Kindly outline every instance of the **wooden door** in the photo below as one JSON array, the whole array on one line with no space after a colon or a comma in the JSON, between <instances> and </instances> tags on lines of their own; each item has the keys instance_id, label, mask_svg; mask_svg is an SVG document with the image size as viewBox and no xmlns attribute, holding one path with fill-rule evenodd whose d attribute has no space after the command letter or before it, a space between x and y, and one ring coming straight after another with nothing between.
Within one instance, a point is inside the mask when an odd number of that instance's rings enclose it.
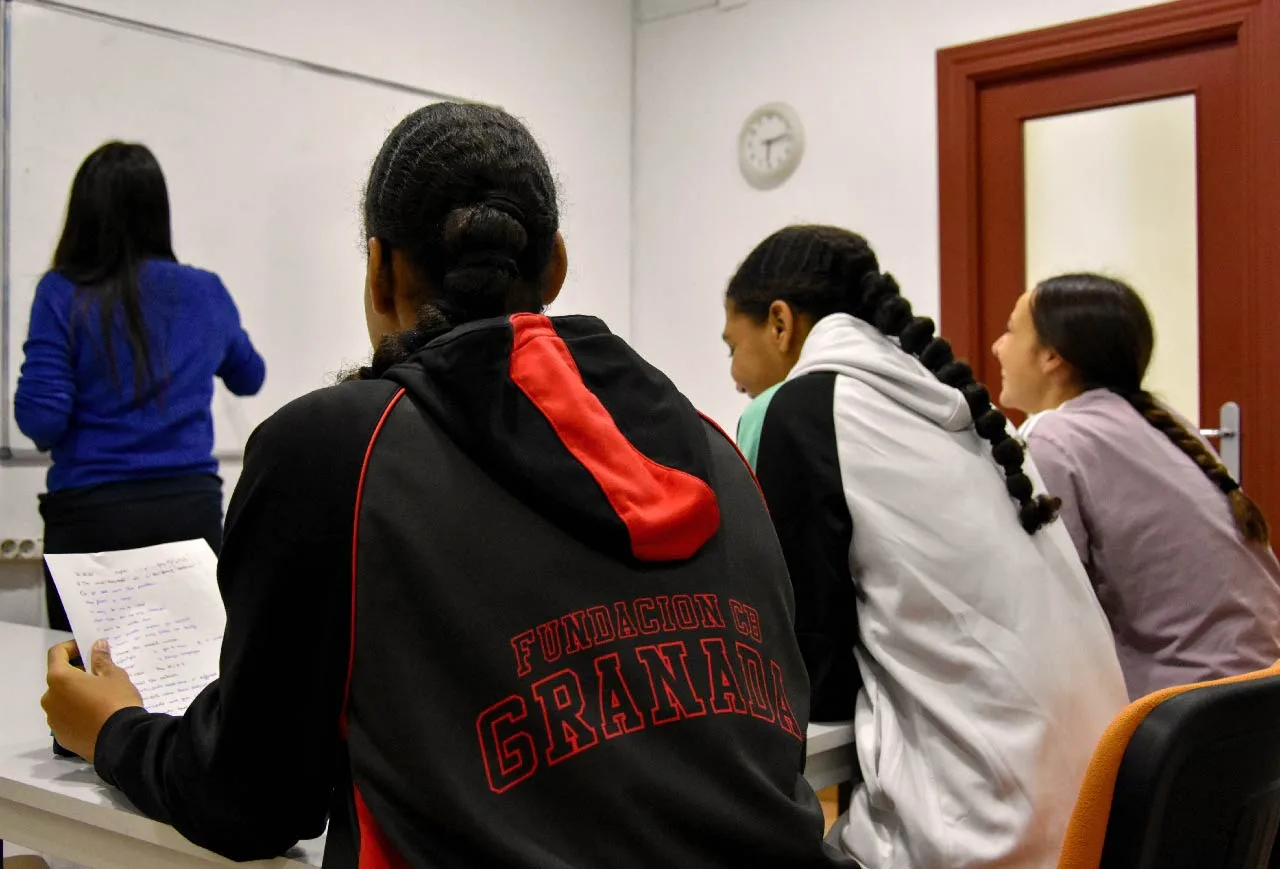
<instances>
[{"instance_id":1,"label":"wooden door","mask_svg":"<svg viewBox=\"0 0 1280 869\"><path fill-rule=\"evenodd\" d=\"M1033 120L1192 94L1195 102L1195 194L1198 293L1200 426L1216 428L1219 406L1232 400L1242 407L1242 480L1275 522L1280 510L1280 345L1280 171L1280 0L1190 0L939 53L942 220L942 328L986 383L999 382L999 368L989 352L1018 296L1028 288L1024 146L1024 126Z\"/></svg>"}]
</instances>

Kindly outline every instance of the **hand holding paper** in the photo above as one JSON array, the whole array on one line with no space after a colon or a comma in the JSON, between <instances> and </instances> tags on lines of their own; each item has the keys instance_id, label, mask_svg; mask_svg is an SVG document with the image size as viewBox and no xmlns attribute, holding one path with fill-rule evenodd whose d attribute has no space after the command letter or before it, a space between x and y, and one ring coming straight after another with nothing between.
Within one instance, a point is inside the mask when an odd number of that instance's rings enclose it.
<instances>
[{"instance_id":1,"label":"hand holding paper","mask_svg":"<svg viewBox=\"0 0 1280 869\"><path fill-rule=\"evenodd\" d=\"M81 651L91 649L97 640L108 640L115 665L128 673L149 711L181 715L201 690L216 678L226 614L216 585L216 557L203 539L126 551L91 554L45 555Z\"/></svg>"},{"instance_id":2,"label":"hand holding paper","mask_svg":"<svg viewBox=\"0 0 1280 869\"><path fill-rule=\"evenodd\" d=\"M48 659L48 689L41 700L50 726L61 746L92 762L99 733L109 718L120 709L143 705L142 698L126 673L112 662L107 641L98 641L91 650L92 674L72 665L72 659L80 654L75 642L63 643L50 649Z\"/></svg>"}]
</instances>

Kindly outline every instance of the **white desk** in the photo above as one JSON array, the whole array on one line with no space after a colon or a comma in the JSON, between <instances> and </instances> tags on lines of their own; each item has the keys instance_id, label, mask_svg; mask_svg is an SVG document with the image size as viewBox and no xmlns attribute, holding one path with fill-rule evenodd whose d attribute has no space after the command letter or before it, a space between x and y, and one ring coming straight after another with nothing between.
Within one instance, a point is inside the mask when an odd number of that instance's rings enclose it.
<instances>
[{"instance_id":1,"label":"white desk","mask_svg":"<svg viewBox=\"0 0 1280 869\"><path fill-rule=\"evenodd\" d=\"M857 761L854 743L854 727L852 721L830 724L810 723L807 732L807 752L805 776L815 790L821 790L854 779Z\"/></svg>"},{"instance_id":2,"label":"white desk","mask_svg":"<svg viewBox=\"0 0 1280 869\"><path fill-rule=\"evenodd\" d=\"M206 869L239 866L279 869L307 869L321 866L324 839L306 841L284 858L236 865L190 843L171 827L145 818L117 791L102 782L90 766L77 759L56 758L51 752L51 739L39 702L43 693L47 649L70 635L28 627L0 623L0 774L0 840L96 869ZM806 775L815 788L821 789L851 778L854 760L852 724L811 725L808 732L808 755Z\"/></svg>"},{"instance_id":3,"label":"white desk","mask_svg":"<svg viewBox=\"0 0 1280 869\"><path fill-rule=\"evenodd\" d=\"M304 843L288 858L237 865L194 845L169 826L145 818L119 792L103 783L90 766L76 758L64 759L52 755L52 740L39 702L44 690L47 649L71 635L18 625L0 624L0 777L0 840L94 869L207 869L240 865L276 869L304 869L321 866L323 839Z\"/></svg>"}]
</instances>

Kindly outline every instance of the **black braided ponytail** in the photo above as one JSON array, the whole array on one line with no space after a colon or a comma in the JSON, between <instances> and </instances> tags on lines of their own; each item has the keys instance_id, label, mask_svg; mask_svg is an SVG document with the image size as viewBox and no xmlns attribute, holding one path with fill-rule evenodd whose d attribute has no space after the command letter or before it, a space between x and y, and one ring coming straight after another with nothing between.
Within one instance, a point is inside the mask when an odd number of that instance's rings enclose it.
<instances>
[{"instance_id":1,"label":"black braided ponytail","mask_svg":"<svg viewBox=\"0 0 1280 869\"><path fill-rule=\"evenodd\" d=\"M949 342L935 334L935 324L931 318L916 316L892 275L881 273L874 253L863 237L843 229L824 226L792 226L770 236L750 254L731 281L726 295L738 312L763 318L774 300L783 300L817 320L833 313L848 313L875 326L882 333L897 340L902 350L914 356L943 383L962 392L978 434L990 443L993 459L1004 470L1007 492L1018 505L1019 522L1027 533L1034 533L1055 519L1060 500L1035 493L1033 483L1023 470L1024 453L1020 442L1010 435L1007 420L992 404L988 390L975 380L971 366L955 357Z\"/></svg>"},{"instance_id":2,"label":"black braided ponytail","mask_svg":"<svg viewBox=\"0 0 1280 869\"><path fill-rule=\"evenodd\" d=\"M1055 518L1061 501L1044 495L1035 496L1033 483L1023 470L1024 453L1020 442L1010 435L1006 418L991 402L988 390L975 380L971 366L956 359L948 341L935 334L935 323L931 318L914 316L910 304L901 294L896 280L888 273L866 272L860 281L858 299L850 313L873 324L884 334L897 338L902 349L914 356L942 382L962 393L970 412L976 432L990 444L993 459L1005 472L1007 493L1019 504L1019 521L1027 533L1033 533Z\"/></svg>"},{"instance_id":3,"label":"black braided ponytail","mask_svg":"<svg viewBox=\"0 0 1280 869\"><path fill-rule=\"evenodd\" d=\"M1228 501L1236 526L1244 539L1265 545L1269 539L1269 527L1263 512L1244 491L1215 454L1170 411L1141 386L1154 350L1154 328L1144 302L1135 290L1119 279L1088 273L1062 274L1039 283L1031 295L1030 315L1040 343L1054 349L1071 368L1082 389L1107 389L1124 398L1148 423L1163 434L1200 469Z\"/></svg>"},{"instance_id":4,"label":"black braided ponytail","mask_svg":"<svg viewBox=\"0 0 1280 869\"><path fill-rule=\"evenodd\" d=\"M389 135L373 164L364 197L364 236L381 240L384 256L400 250L430 288L418 310L414 328L386 337L376 349L371 364L351 376L363 379L376 378L442 334L463 323L519 312L539 312L559 222L556 188L548 164L532 135L519 120L496 108L470 103L435 103L408 115Z\"/></svg>"}]
</instances>

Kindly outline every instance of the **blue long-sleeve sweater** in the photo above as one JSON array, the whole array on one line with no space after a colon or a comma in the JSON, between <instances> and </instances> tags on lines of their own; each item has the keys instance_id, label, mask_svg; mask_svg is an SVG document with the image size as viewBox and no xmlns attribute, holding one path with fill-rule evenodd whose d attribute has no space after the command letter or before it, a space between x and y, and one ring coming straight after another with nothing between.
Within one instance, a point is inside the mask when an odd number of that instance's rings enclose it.
<instances>
[{"instance_id":1,"label":"blue long-sleeve sweater","mask_svg":"<svg viewBox=\"0 0 1280 869\"><path fill-rule=\"evenodd\" d=\"M19 429L53 457L47 485L50 492L124 481L217 472L213 449L212 401L215 375L236 395L255 395L265 380L265 365L241 325L237 308L218 275L172 262L155 260L146 262L140 272L141 305L147 328L153 370L167 382L159 400L137 408L134 401L134 362L126 336L123 315L118 312L111 338L118 373L113 378L104 349L101 321L96 302L84 298L70 281L55 272L47 273L37 286L15 399L15 416Z\"/></svg>"}]
</instances>

